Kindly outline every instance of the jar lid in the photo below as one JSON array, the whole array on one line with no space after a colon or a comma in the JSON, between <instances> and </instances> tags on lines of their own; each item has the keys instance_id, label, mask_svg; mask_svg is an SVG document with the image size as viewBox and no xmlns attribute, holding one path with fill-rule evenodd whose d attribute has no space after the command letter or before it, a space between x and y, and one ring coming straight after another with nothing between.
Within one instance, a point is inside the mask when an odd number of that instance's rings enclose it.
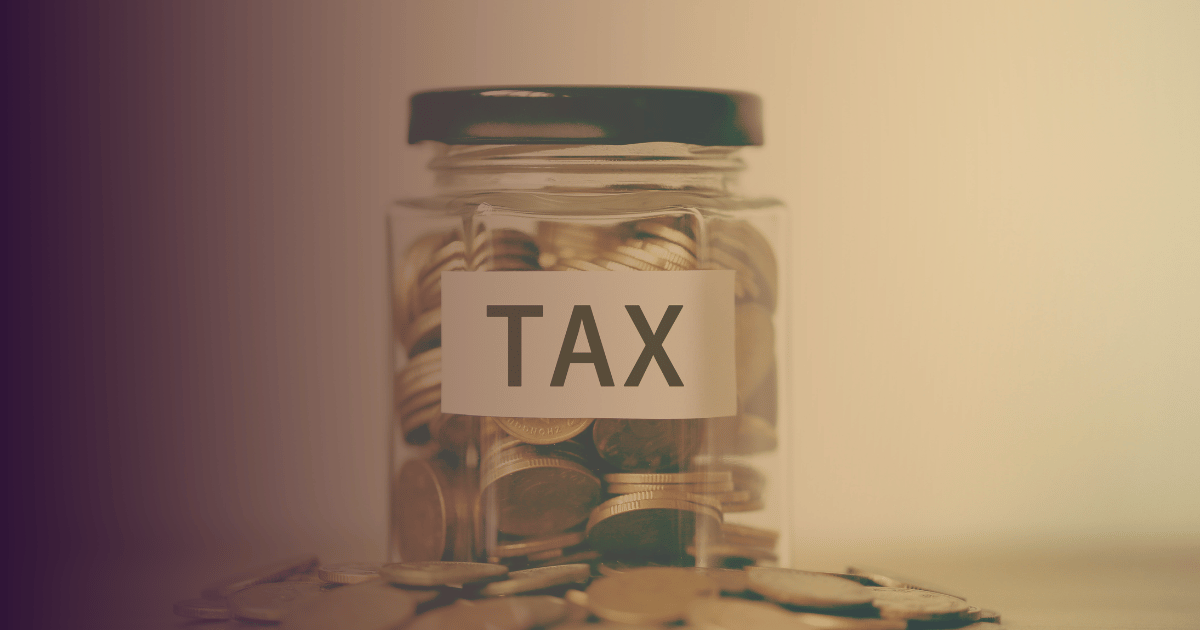
<instances>
[{"instance_id":1,"label":"jar lid","mask_svg":"<svg viewBox=\"0 0 1200 630\"><path fill-rule=\"evenodd\" d=\"M508 86L426 91L412 95L408 143L432 140L450 144L599 144L614 145L650 142L673 142L707 146L735 146L762 145L760 98L754 94L736 91L656 87L604 86Z\"/></svg>"}]
</instances>

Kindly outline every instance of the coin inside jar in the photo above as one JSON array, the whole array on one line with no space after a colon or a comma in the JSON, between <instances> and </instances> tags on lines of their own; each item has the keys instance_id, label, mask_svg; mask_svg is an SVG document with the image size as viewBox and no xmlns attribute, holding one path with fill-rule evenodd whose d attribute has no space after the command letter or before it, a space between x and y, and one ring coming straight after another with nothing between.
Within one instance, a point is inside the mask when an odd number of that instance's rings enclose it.
<instances>
[{"instance_id":1,"label":"coin inside jar","mask_svg":"<svg viewBox=\"0 0 1200 630\"><path fill-rule=\"evenodd\" d=\"M427 561L440 559L445 552L447 539L447 511L446 490L448 483L441 471L435 468L435 463L418 459L412 459L405 462L398 472L393 488L395 495L393 502L393 542L404 561Z\"/></svg>"},{"instance_id":2,"label":"coin inside jar","mask_svg":"<svg viewBox=\"0 0 1200 630\"><path fill-rule=\"evenodd\" d=\"M486 473L481 483L483 490L482 504L487 513L494 515L496 528L501 532L523 536L539 536L561 532L585 520L592 507L599 503L601 482L588 468L569 460L549 457L517 458L499 465Z\"/></svg>"},{"instance_id":3,"label":"coin inside jar","mask_svg":"<svg viewBox=\"0 0 1200 630\"><path fill-rule=\"evenodd\" d=\"M591 423L593 419L549 418L532 418L498 417L494 419L497 424L512 436L526 443L539 445L552 444L564 441L574 437L584 431Z\"/></svg>"},{"instance_id":4,"label":"coin inside jar","mask_svg":"<svg viewBox=\"0 0 1200 630\"><path fill-rule=\"evenodd\" d=\"M620 557L637 556L672 560L682 558L688 546L698 533L702 536L719 535L721 515L719 511L698 503L677 499L648 499L598 507L592 512L586 529L588 540L592 547L607 556Z\"/></svg>"},{"instance_id":5,"label":"coin inside jar","mask_svg":"<svg viewBox=\"0 0 1200 630\"><path fill-rule=\"evenodd\" d=\"M674 471L689 463L701 446L701 424L694 420L605 419L596 419L593 425L592 433L597 452L606 461L620 470L643 472Z\"/></svg>"}]
</instances>

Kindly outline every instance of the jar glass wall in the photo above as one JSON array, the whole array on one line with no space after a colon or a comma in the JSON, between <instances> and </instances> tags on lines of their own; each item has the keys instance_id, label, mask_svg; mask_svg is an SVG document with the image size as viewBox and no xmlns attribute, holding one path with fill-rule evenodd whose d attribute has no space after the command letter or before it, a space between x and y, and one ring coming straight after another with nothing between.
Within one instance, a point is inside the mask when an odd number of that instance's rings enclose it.
<instances>
[{"instance_id":1,"label":"jar glass wall","mask_svg":"<svg viewBox=\"0 0 1200 630\"><path fill-rule=\"evenodd\" d=\"M388 218L394 338L390 560L498 561L513 569L588 561L600 572L648 564L724 567L788 563L787 413L788 298L784 276L789 230L787 211L773 199L742 196L738 191L739 147L641 141L628 144L434 144L435 195L398 203Z\"/></svg>"}]
</instances>

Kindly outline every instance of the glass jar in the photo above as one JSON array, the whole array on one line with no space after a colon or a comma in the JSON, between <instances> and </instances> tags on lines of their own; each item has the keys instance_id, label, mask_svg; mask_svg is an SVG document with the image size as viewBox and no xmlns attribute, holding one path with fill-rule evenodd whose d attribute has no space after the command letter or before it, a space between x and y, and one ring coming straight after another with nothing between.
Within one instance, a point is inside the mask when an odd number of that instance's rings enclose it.
<instances>
[{"instance_id":1,"label":"glass jar","mask_svg":"<svg viewBox=\"0 0 1200 630\"><path fill-rule=\"evenodd\" d=\"M427 92L414 95L409 141L434 144L435 194L401 202L388 217L395 355L389 553L391 561L447 560L500 562L513 569L587 561L600 572L647 564L723 567L788 563L787 412L788 300L785 273L789 229L787 211L774 199L743 196L737 191L741 146L762 144L758 97L736 92L658 88L522 87Z\"/></svg>"}]
</instances>

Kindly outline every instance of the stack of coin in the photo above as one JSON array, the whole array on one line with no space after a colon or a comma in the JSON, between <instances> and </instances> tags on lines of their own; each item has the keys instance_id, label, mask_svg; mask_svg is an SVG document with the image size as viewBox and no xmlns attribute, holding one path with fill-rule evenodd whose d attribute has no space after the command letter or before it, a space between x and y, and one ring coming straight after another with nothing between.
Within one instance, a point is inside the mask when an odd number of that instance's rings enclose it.
<instances>
[{"instance_id":1,"label":"stack of coin","mask_svg":"<svg viewBox=\"0 0 1200 630\"><path fill-rule=\"evenodd\" d=\"M766 485L766 476L750 465L720 458L715 459L710 456L695 457L695 466L699 469L728 472L732 478L735 492L730 496L730 500L723 501L722 508L726 514L759 510L764 507L764 493Z\"/></svg>"},{"instance_id":2,"label":"stack of coin","mask_svg":"<svg viewBox=\"0 0 1200 630\"><path fill-rule=\"evenodd\" d=\"M481 510L491 518L488 525L500 533L518 536L544 536L560 533L582 522L600 499L601 482L589 467L584 445L569 439L550 444L529 444L509 434L505 428L509 427L489 417L483 421L481 449L483 454L480 465ZM566 436L570 431L539 431L534 434L542 441L547 433ZM562 425L573 426L579 422L571 420L561 420Z\"/></svg>"},{"instance_id":3,"label":"stack of coin","mask_svg":"<svg viewBox=\"0 0 1200 630\"><path fill-rule=\"evenodd\" d=\"M490 230L482 227L475 237L469 260L469 269L476 271L523 271L540 269L538 245L532 237L518 230L504 228Z\"/></svg>"}]
</instances>

